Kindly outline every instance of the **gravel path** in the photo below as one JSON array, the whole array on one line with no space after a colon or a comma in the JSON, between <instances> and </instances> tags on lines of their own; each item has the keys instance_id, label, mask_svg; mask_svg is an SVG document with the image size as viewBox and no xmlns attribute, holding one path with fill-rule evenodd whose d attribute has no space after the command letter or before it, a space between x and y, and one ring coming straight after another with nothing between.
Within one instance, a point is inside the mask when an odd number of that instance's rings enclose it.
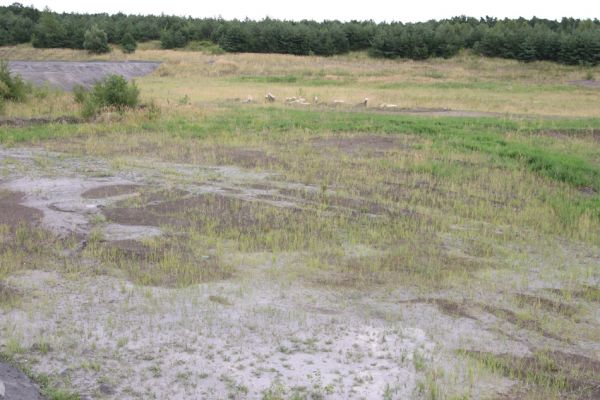
<instances>
[{"instance_id":1,"label":"gravel path","mask_svg":"<svg viewBox=\"0 0 600 400\"><path fill-rule=\"evenodd\" d=\"M25 375L10 365L2 362L0 362L0 399L13 400L41 400L45 399L41 395L36 385ZM2 393L2 389L4 389L4 393Z\"/></svg>"}]
</instances>

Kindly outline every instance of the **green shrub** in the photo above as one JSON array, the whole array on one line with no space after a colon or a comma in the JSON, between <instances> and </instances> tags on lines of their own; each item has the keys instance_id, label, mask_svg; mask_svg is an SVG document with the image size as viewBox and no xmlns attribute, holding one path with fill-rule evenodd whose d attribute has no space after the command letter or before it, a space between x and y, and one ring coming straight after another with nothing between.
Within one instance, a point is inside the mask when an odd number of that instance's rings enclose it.
<instances>
[{"instance_id":1,"label":"green shrub","mask_svg":"<svg viewBox=\"0 0 600 400\"><path fill-rule=\"evenodd\" d=\"M83 116L89 118L96 114L100 109L110 107L115 108L120 111L138 106L139 102L139 90L134 82L128 83L126 79L119 75L109 75L99 82L95 84L89 92L81 86L77 86L73 89L75 101L83 105L82 112Z\"/></svg>"},{"instance_id":2,"label":"green shrub","mask_svg":"<svg viewBox=\"0 0 600 400\"><path fill-rule=\"evenodd\" d=\"M102 30L95 25L93 25L90 29L85 32L83 45L85 49L92 53L104 53L109 52L108 41L107 34Z\"/></svg>"},{"instance_id":3,"label":"green shrub","mask_svg":"<svg viewBox=\"0 0 600 400\"><path fill-rule=\"evenodd\" d=\"M92 90L92 96L98 103L102 107L115 107L119 109L122 109L126 107L134 107L138 105L139 101L139 90L134 82L128 83L124 77L119 75L109 75L102 81L95 84Z\"/></svg>"},{"instance_id":4,"label":"green shrub","mask_svg":"<svg viewBox=\"0 0 600 400\"><path fill-rule=\"evenodd\" d=\"M137 48L137 44L132 34L128 32L123 35L121 42L122 51L127 54L134 53Z\"/></svg>"},{"instance_id":5,"label":"green shrub","mask_svg":"<svg viewBox=\"0 0 600 400\"><path fill-rule=\"evenodd\" d=\"M8 63L4 61L0 61L0 97L5 100L11 100L21 102L25 100L30 89L30 88L22 79L19 75L12 75L9 69Z\"/></svg>"}]
</instances>

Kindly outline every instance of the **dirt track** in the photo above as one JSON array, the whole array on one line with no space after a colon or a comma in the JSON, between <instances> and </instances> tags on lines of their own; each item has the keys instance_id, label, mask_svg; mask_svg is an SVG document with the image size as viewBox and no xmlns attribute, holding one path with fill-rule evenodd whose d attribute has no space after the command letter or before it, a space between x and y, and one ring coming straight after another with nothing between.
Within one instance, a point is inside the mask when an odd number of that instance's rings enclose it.
<instances>
[{"instance_id":1,"label":"dirt track","mask_svg":"<svg viewBox=\"0 0 600 400\"><path fill-rule=\"evenodd\" d=\"M11 61L8 66L12 72L20 75L26 80L38 85L47 84L67 90L72 90L73 86L78 84L88 86L110 74L116 74L124 76L128 80L149 74L157 68L160 63L154 62L78 62L56 61Z\"/></svg>"}]
</instances>

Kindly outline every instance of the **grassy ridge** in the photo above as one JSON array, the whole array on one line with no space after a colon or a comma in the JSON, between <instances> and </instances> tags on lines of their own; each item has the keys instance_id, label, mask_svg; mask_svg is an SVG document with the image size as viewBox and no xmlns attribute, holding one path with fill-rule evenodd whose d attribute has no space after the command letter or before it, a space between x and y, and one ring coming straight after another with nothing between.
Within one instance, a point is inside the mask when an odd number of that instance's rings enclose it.
<instances>
[{"instance_id":1,"label":"grassy ridge","mask_svg":"<svg viewBox=\"0 0 600 400\"><path fill-rule=\"evenodd\" d=\"M146 121L141 124L96 125L86 124L69 126L60 124L17 128L1 128L0 133L0 143L9 143L47 139L69 135L77 135L102 131L118 130L124 132L139 130L158 131L174 135L199 139L217 135L262 134L274 137L294 131L301 131L318 134L329 132L351 133L358 132L423 135L433 139L435 145L450 146L456 149L481 152L505 161L514 161L533 172L554 180L566 183L575 187L600 191L600 166L581 155L538 146L530 138L532 134L560 131L568 132L571 136L584 135L591 130L600 128L600 119L521 120L487 117L432 117L380 114L361 112L316 112L308 110L281 109L276 107L232 109L200 119L192 120L180 117L167 118L155 121ZM518 133L508 138L506 133Z\"/></svg>"},{"instance_id":2,"label":"grassy ridge","mask_svg":"<svg viewBox=\"0 0 600 400\"><path fill-rule=\"evenodd\" d=\"M249 110L238 110L212 117L205 121L197 123L175 120L168 122L168 131L191 137L205 137L216 132L244 132L280 134L295 130L307 131L316 133L331 132L369 132L376 133L425 135L433 138L434 142L448 144L456 148L472 151L478 151L507 160L516 160L530 170L543 176L581 188L590 188L600 192L600 167L581 156L535 146L522 140L508 139L503 135L509 132L518 132L523 134L523 140L527 140L527 134L549 131L564 130L583 133L600 125L600 120L576 120L544 121L514 120L495 118L473 118L401 116L366 113L338 113L332 112L320 113L296 110L283 110L276 108L269 108L259 113Z\"/></svg>"}]
</instances>

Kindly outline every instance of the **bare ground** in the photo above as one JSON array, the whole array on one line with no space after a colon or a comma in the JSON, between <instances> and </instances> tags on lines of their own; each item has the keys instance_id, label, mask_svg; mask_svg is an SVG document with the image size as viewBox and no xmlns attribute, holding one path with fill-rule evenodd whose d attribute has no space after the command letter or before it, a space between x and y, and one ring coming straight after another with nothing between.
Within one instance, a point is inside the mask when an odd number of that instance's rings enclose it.
<instances>
[{"instance_id":1,"label":"bare ground","mask_svg":"<svg viewBox=\"0 0 600 400\"><path fill-rule=\"evenodd\" d=\"M109 74L116 74L121 75L129 80L146 75L154 71L161 64L154 62L82 62L60 61L9 61L9 67L12 73L21 75L24 79L38 85L48 85L71 91L75 85L91 86L95 82L102 79Z\"/></svg>"},{"instance_id":2,"label":"bare ground","mask_svg":"<svg viewBox=\"0 0 600 400\"><path fill-rule=\"evenodd\" d=\"M570 84L584 87L589 88L600 88L600 82L593 80L575 80L569 82Z\"/></svg>"},{"instance_id":3,"label":"bare ground","mask_svg":"<svg viewBox=\"0 0 600 400\"><path fill-rule=\"evenodd\" d=\"M12 227L16 227L20 224L36 224L43 218L43 212L35 208L23 206L21 203L24 199L25 195L23 193L6 191L0 191L0 225L7 225Z\"/></svg>"},{"instance_id":4,"label":"bare ground","mask_svg":"<svg viewBox=\"0 0 600 400\"><path fill-rule=\"evenodd\" d=\"M72 270L87 269L95 272L74 277L43 264L12 275L3 285L21 296L20 306L0 311L0 345L15 337L34 359L33 371L59 377L87 398L137 399L142 398L259 398L265 393L281 391L335 399L384 397L403 399L415 396L425 376L421 364L450 371L440 382L476 398L508 394L515 388L515 376L507 373L505 378L481 374L475 386L468 386L469 364L454 351L499 354L513 366L543 348L561 349L556 359L563 362L589 354L590 365L596 366L599 347L592 341L573 341L522 315L521 307L533 307L561 318L578 318L579 309L562 297L570 295L594 303L595 290L553 288L552 283L540 282L542 290L515 284L514 305L493 299L494 294L479 293L476 299L461 299L447 292L425 297L408 287L369 292L351 289L343 281L357 274L366 263L381 256L374 250L349 249L359 255L345 256L349 273L311 273L318 285L296 277L295 269L304 268L301 252L285 252L275 255L259 251L200 255L198 268L213 269L215 260L234 266L233 272L198 281L183 289L172 283L137 285L119 273L107 273L93 256L97 250L79 250L60 259ZM267 227L277 228L276 221L255 218L274 210L301 217L313 211L323 191L310 185L279 180L273 173L228 166L206 166L135 159L121 160L116 167L105 159L74 156L31 149L0 149L4 180L0 183L3 224L14 225L23 220L63 237L75 234L88 241L99 229L107 246L135 265L168 261L172 253L169 247L153 248L145 239L183 233L196 214L211 217L217 229L238 231ZM326 192L331 213L349 209L362 215L393 215L378 205L343 196L330 189ZM400 145L386 140L357 138L353 141L335 138L320 143L350 154L364 147L377 151ZM593 391L596 379L587 375L581 386L571 380L572 387ZM263 165L264 153L252 153L257 160L248 165ZM581 324L590 329L596 323L593 316ZM540 260L526 259L527 266L544 265ZM168 246L180 246L176 237ZM450 269L453 259L445 258Z\"/></svg>"},{"instance_id":5,"label":"bare ground","mask_svg":"<svg viewBox=\"0 0 600 400\"><path fill-rule=\"evenodd\" d=\"M4 386L4 396L0 397L0 398L8 400L44 400L37 386L25 375L20 371L11 365L7 363L0 361L0 387Z\"/></svg>"}]
</instances>

